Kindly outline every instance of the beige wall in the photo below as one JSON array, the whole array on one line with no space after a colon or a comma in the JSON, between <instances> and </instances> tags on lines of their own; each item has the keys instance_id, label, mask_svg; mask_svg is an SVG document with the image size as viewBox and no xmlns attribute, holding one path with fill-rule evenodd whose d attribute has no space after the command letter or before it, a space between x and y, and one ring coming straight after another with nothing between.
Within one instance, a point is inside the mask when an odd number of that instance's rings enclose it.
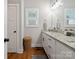
<instances>
[{"instance_id":1,"label":"beige wall","mask_svg":"<svg viewBox=\"0 0 79 59\"><path fill-rule=\"evenodd\" d=\"M27 36L25 35L30 35L32 38L32 46L37 46L35 47L42 46L41 43L41 38L40 38L42 26L43 25L43 21L45 18L48 22L49 24L50 18L50 14L49 1L51 0L24 0L24 5L25 3L24 7L27 8L38 8L39 10L39 14L40 12L39 16L39 20L40 26L37 28L32 28L34 27L30 28L32 27L26 27L26 24L24 27L24 35Z\"/></svg>"}]
</instances>

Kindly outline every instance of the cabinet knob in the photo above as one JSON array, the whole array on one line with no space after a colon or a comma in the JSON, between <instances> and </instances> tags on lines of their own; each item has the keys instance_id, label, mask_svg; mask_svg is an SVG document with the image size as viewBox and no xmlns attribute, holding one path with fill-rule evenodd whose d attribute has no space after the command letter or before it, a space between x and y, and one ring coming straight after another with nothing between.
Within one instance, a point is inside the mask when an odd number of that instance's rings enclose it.
<instances>
[{"instance_id":1,"label":"cabinet knob","mask_svg":"<svg viewBox=\"0 0 79 59\"><path fill-rule=\"evenodd\" d=\"M44 42L44 37L43 40Z\"/></svg>"}]
</instances>

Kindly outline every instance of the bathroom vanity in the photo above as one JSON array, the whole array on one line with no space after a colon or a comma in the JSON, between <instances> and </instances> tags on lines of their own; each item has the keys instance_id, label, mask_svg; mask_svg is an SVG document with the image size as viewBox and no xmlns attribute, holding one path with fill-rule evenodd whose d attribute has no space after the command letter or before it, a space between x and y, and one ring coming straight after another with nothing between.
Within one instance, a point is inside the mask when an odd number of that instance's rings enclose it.
<instances>
[{"instance_id":1,"label":"bathroom vanity","mask_svg":"<svg viewBox=\"0 0 79 59\"><path fill-rule=\"evenodd\" d=\"M50 32L42 31L42 44L45 51L49 59L75 59L75 37L69 36L65 36L64 34L56 32Z\"/></svg>"}]
</instances>

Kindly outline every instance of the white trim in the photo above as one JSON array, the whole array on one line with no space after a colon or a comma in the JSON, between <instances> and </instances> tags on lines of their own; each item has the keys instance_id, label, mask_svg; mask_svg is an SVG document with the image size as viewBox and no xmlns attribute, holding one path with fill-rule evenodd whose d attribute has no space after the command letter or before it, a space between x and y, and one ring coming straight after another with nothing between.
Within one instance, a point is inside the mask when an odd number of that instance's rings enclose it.
<instances>
[{"instance_id":1,"label":"white trim","mask_svg":"<svg viewBox=\"0 0 79 59\"><path fill-rule=\"evenodd\" d=\"M20 31L19 28L20 30L19 23L20 25L19 17L20 19L19 15L20 17L19 10L19 4L14 5L17 6L17 44L18 42L17 47L17 54L19 52L20 46L19 48L20 40Z\"/></svg>"},{"instance_id":2,"label":"white trim","mask_svg":"<svg viewBox=\"0 0 79 59\"><path fill-rule=\"evenodd\" d=\"M21 39L23 39L24 35L24 0L21 0L21 17L22 15L21 19L21 23L22 29L21 27L22 33L21 37L22 35Z\"/></svg>"},{"instance_id":3,"label":"white trim","mask_svg":"<svg viewBox=\"0 0 79 59\"><path fill-rule=\"evenodd\" d=\"M13 5L18 6L20 4L7 4L9 5Z\"/></svg>"},{"instance_id":4,"label":"white trim","mask_svg":"<svg viewBox=\"0 0 79 59\"><path fill-rule=\"evenodd\" d=\"M7 59L7 42L5 42L4 45L4 59Z\"/></svg>"},{"instance_id":5,"label":"white trim","mask_svg":"<svg viewBox=\"0 0 79 59\"><path fill-rule=\"evenodd\" d=\"M42 44L32 44L32 47L42 47Z\"/></svg>"},{"instance_id":6,"label":"white trim","mask_svg":"<svg viewBox=\"0 0 79 59\"><path fill-rule=\"evenodd\" d=\"M7 38L7 0L5 0L4 3L4 38ZM8 42L4 43L4 59L7 59L7 43ZM1 12L2 12L2 11L1 10Z\"/></svg>"},{"instance_id":7,"label":"white trim","mask_svg":"<svg viewBox=\"0 0 79 59\"><path fill-rule=\"evenodd\" d=\"M22 52L23 54L23 49L18 49L17 53L21 54Z\"/></svg>"},{"instance_id":8,"label":"white trim","mask_svg":"<svg viewBox=\"0 0 79 59\"><path fill-rule=\"evenodd\" d=\"M24 31L24 0L21 0L21 48L20 52L23 52L23 43Z\"/></svg>"}]
</instances>

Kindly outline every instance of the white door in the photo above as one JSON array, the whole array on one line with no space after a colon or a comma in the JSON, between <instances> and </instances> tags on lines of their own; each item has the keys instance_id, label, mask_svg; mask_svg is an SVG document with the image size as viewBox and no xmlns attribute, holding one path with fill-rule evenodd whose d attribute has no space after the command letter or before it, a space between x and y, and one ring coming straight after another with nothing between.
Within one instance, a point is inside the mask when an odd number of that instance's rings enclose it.
<instances>
[{"instance_id":1,"label":"white door","mask_svg":"<svg viewBox=\"0 0 79 59\"><path fill-rule=\"evenodd\" d=\"M17 6L15 5L8 5L8 36L9 40L8 45L8 52L17 52Z\"/></svg>"}]
</instances>

